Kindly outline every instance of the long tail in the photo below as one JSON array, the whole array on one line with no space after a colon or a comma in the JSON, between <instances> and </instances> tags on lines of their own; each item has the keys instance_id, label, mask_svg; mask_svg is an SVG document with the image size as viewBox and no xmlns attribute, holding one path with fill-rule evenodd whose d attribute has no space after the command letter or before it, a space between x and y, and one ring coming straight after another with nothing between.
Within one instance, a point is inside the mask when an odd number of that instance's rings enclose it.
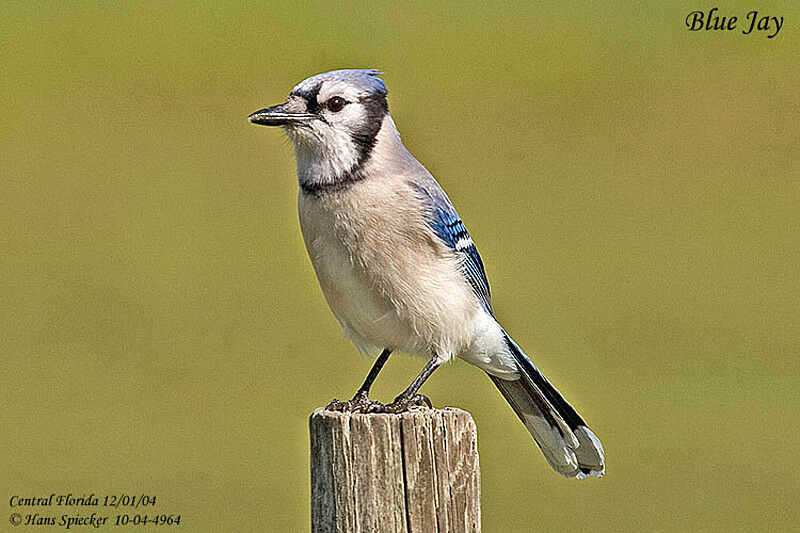
<instances>
[{"instance_id":1,"label":"long tail","mask_svg":"<svg viewBox=\"0 0 800 533\"><path fill-rule=\"evenodd\" d=\"M542 451L549 464L558 472L567 477L575 477L582 479L592 476L602 477L605 469L603 447L599 440L574 409L534 365L514 341L504 332L507 345L517 364L520 380L508 381L488 374L492 380L527 428Z\"/></svg>"}]
</instances>

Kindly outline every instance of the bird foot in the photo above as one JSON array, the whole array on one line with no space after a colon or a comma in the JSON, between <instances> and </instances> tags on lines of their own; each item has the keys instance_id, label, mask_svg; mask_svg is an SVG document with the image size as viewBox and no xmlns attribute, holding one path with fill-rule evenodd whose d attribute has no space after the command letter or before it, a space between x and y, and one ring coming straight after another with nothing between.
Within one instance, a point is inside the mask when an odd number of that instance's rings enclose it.
<instances>
[{"instance_id":1,"label":"bird foot","mask_svg":"<svg viewBox=\"0 0 800 533\"><path fill-rule=\"evenodd\" d=\"M355 413L378 413L385 412L386 406L380 402L369 399L367 392L359 391L350 401L342 401L335 399L328 404L325 409L331 411Z\"/></svg>"},{"instance_id":2,"label":"bird foot","mask_svg":"<svg viewBox=\"0 0 800 533\"><path fill-rule=\"evenodd\" d=\"M417 407L428 408L432 408L432 404L429 398L421 394L415 394L410 396L406 396L401 394L391 403L384 406L385 410L381 412L398 414L407 411L412 408Z\"/></svg>"},{"instance_id":3,"label":"bird foot","mask_svg":"<svg viewBox=\"0 0 800 533\"><path fill-rule=\"evenodd\" d=\"M421 394L417 394L410 396L399 395L391 404L384 404L380 402L369 399L367 393L359 391L350 401L342 401L335 399L328 404L325 409L330 411L354 413L374 413L397 414L405 412L414 407L432 408L432 404L428 397Z\"/></svg>"}]
</instances>

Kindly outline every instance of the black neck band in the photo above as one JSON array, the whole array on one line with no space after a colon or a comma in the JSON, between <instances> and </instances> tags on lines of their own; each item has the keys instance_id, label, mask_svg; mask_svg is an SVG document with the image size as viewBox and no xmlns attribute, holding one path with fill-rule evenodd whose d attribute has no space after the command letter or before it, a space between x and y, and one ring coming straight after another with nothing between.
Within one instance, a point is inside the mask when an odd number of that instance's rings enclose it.
<instances>
[{"instance_id":1,"label":"black neck band","mask_svg":"<svg viewBox=\"0 0 800 533\"><path fill-rule=\"evenodd\" d=\"M345 191L357 183L361 181L366 177L361 170L361 165L358 165L357 168L335 179L335 181L321 182L300 182L300 189L306 194L318 197L327 194Z\"/></svg>"}]
</instances>

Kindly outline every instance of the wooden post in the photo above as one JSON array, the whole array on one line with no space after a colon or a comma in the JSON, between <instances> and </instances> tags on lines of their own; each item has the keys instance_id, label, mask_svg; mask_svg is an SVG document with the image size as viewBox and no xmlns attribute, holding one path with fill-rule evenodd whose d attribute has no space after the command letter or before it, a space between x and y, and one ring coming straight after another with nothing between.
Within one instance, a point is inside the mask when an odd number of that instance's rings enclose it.
<instances>
[{"instance_id":1,"label":"wooden post","mask_svg":"<svg viewBox=\"0 0 800 533\"><path fill-rule=\"evenodd\" d=\"M475 423L469 413L456 408L438 409L416 409L400 414L349 414L316 409L310 418L311 464L311 531L315 533L480 533L480 476Z\"/></svg>"}]
</instances>

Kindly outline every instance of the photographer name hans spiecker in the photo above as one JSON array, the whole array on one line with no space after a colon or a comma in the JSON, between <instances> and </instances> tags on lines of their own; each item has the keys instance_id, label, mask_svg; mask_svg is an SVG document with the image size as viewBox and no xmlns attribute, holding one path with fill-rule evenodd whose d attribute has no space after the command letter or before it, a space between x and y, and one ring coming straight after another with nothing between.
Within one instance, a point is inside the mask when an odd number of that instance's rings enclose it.
<instances>
[{"instance_id":1,"label":"photographer name hans spiecker","mask_svg":"<svg viewBox=\"0 0 800 533\"><path fill-rule=\"evenodd\" d=\"M686 16L685 24L689 31L733 31L739 29L743 35L766 35L768 39L774 38L782 29L784 18L763 13L756 10L749 11L745 16L741 25L737 16L723 15L716 6L707 12L701 11L692 11Z\"/></svg>"}]
</instances>

